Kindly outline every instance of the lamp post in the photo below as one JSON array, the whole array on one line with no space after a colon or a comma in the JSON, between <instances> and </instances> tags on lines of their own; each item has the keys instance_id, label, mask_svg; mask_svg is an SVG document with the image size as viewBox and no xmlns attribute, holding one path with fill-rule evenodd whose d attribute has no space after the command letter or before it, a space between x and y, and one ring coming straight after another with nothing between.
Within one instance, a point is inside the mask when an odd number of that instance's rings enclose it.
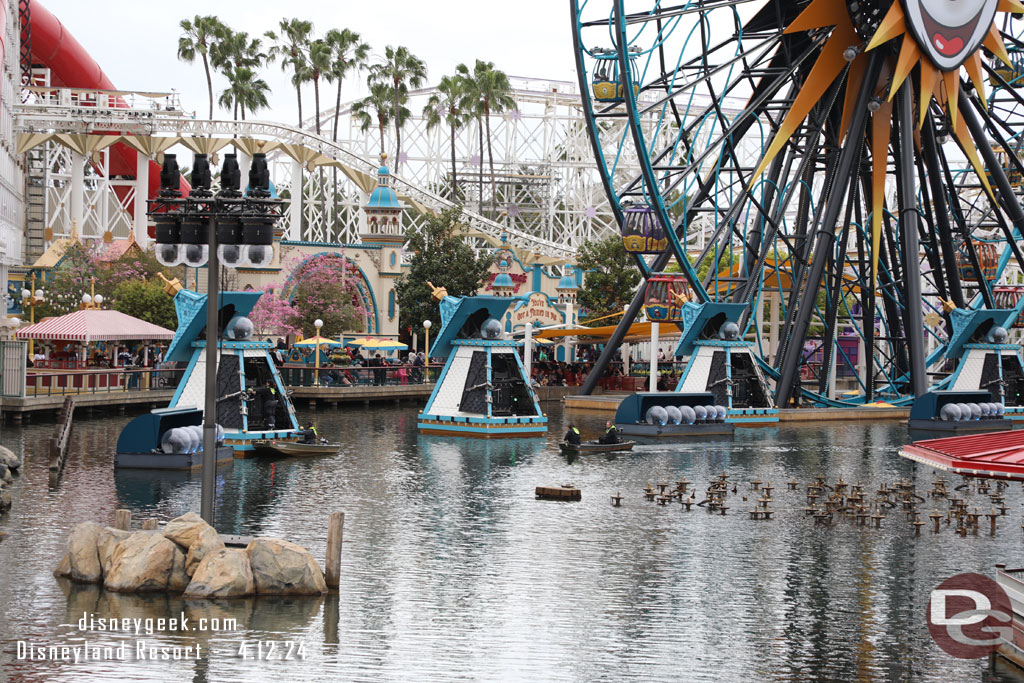
<instances>
[{"instance_id":1,"label":"lamp post","mask_svg":"<svg viewBox=\"0 0 1024 683\"><path fill-rule=\"evenodd\" d=\"M320 331L324 324L322 320L318 318L314 322L314 326L316 330L315 336L316 338L316 345L314 350L315 356L315 365L314 384L316 387L320 387L319 380L320 358Z\"/></svg>"},{"instance_id":2,"label":"lamp post","mask_svg":"<svg viewBox=\"0 0 1024 683\"><path fill-rule=\"evenodd\" d=\"M30 312L30 325L35 323L35 306L45 301L45 294L44 290L35 288L36 273L32 272L30 283L30 288L22 290L21 294L22 298L23 308L27 306ZM34 340L30 338L28 341L28 355L31 359L34 355Z\"/></svg>"},{"instance_id":3,"label":"lamp post","mask_svg":"<svg viewBox=\"0 0 1024 683\"><path fill-rule=\"evenodd\" d=\"M217 362L220 333L219 272L221 264L229 268L248 267L265 268L273 259L274 225L282 215L283 201L270 197L270 179L265 154L253 154L245 195L240 191L241 175L235 154L226 154L222 166L219 191L215 194L211 191L212 176L207 154L194 155L192 178L193 187L188 197L183 198L179 190L180 174L175 154L165 154L161 174L161 189L157 199L149 200L149 215L156 227L156 258L162 265L170 267L182 265L195 268L207 266L206 362L201 501L201 516L209 525L214 526L214 491L216 482L217 388Z\"/></svg>"},{"instance_id":4,"label":"lamp post","mask_svg":"<svg viewBox=\"0 0 1024 683\"><path fill-rule=\"evenodd\" d=\"M430 329L432 325L432 321L428 319L422 322L425 332L425 348L424 377L425 381L429 382L429 373L430 347L429 343L430 335Z\"/></svg>"}]
</instances>

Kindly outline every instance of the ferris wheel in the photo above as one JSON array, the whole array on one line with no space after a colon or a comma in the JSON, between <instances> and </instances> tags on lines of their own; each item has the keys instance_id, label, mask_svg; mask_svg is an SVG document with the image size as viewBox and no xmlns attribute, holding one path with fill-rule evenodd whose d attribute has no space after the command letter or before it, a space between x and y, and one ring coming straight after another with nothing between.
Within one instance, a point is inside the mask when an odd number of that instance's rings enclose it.
<instances>
[{"instance_id":1,"label":"ferris wheel","mask_svg":"<svg viewBox=\"0 0 1024 683\"><path fill-rule=\"evenodd\" d=\"M1021 40L1023 4L1015 0L707 0L667 4L658 0L572 0L573 32L583 104L597 166L627 247L646 280L605 353L610 355L644 307L647 290L673 280L693 303L741 303L740 336L753 341L760 370L775 381L776 403L784 406L795 394L825 405L864 403L879 399L902 404L925 391L932 375L941 379L966 333L955 324L956 311L1020 308L1021 296L1000 283L1009 269L1024 273L1024 254L1018 244L1024 224L1019 194L1024 176L1024 44ZM682 309L660 319L684 324ZM988 329L979 325L974 341Z\"/></svg>"}]
</instances>

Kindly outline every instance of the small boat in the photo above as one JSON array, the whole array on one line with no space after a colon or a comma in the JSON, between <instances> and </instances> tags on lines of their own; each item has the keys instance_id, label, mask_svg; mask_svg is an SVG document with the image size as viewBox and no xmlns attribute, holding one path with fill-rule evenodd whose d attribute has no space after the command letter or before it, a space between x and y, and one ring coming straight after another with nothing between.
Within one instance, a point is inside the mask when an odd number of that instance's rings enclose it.
<instances>
[{"instance_id":1,"label":"small boat","mask_svg":"<svg viewBox=\"0 0 1024 683\"><path fill-rule=\"evenodd\" d=\"M326 455L334 455L338 453L341 447L341 443L305 443L290 441L275 441L269 440L256 444L256 448L262 454L289 457L304 457Z\"/></svg>"},{"instance_id":2,"label":"small boat","mask_svg":"<svg viewBox=\"0 0 1024 683\"><path fill-rule=\"evenodd\" d=\"M562 442L558 445L562 453L589 453L604 452L629 451L633 449L636 441L625 441L613 444L603 444L596 441L591 441L578 444L571 444L567 442Z\"/></svg>"}]
</instances>

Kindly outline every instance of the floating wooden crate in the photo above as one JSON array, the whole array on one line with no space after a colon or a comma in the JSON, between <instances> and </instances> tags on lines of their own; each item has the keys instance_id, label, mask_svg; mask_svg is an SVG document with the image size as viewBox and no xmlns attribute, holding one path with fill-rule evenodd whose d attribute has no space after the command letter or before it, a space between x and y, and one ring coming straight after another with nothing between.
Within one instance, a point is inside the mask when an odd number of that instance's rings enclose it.
<instances>
[{"instance_id":1,"label":"floating wooden crate","mask_svg":"<svg viewBox=\"0 0 1024 683\"><path fill-rule=\"evenodd\" d=\"M581 490L575 487L559 486L538 486L535 490L536 499L577 501L581 500Z\"/></svg>"}]
</instances>

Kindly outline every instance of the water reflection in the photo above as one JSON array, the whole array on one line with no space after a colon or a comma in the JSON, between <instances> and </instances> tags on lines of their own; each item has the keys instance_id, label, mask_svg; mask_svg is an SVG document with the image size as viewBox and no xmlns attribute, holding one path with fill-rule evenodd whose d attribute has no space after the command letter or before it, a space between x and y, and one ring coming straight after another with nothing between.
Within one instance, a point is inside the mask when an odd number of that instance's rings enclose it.
<instances>
[{"instance_id":1,"label":"water reflection","mask_svg":"<svg viewBox=\"0 0 1024 683\"><path fill-rule=\"evenodd\" d=\"M341 592L321 599L193 601L173 596L121 596L51 578L70 526L85 518L109 523L118 507L132 508L135 518L172 517L199 506L199 475L112 472L113 448L124 418L81 421L76 425L74 450L59 485L49 488L45 457L31 452L50 434L51 424L3 430L4 444L31 456L14 488L16 507L0 524L10 536L0 545L0 659L4 676L24 680L80 680L84 677L160 680L261 680L276 677L314 681L409 678L429 680L515 678L614 679L831 679L1012 680L1006 671L988 673L984 662L953 661L932 645L922 620L928 590L950 574L966 571L992 572L995 561L1024 564L1013 512L995 538L924 534L918 539L897 514L888 517L879 531L846 523L818 528L802 513L803 493L787 491L783 482L823 475L869 486L911 476L927 489L933 474L896 457L893 448L907 438L905 428L893 423L810 425L737 430L733 438L671 443L641 440L633 451L564 457L556 447L570 417L588 439L601 433L606 414L550 411L551 429L548 439L486 441L417 435L414 408L372 407L315 413L320 432L345 444L336 458L237 461L218 473L217 510L221 531L249 535L281 535L307 546L322 561L328 514L346 511ZM153 634L154 643L202 646L203 656L188 662L56 664L12 661L16 641L30 639L59 644L82 640L76 624L84 611L107 616L236 620L241 628ZM640 494L645 485L687 477L702 492L709 478L726 471L741 489L728 516L647 503ZM306 660L258 664L238 657L241 642L260 640L305 642ZM775 481L775 519L749 521L741 491L753 478ZM534 487L572 482L584 491L579 503L536 501ZM1017 485L1008 490L1008 504L1018 512L1024 497ZM622 492L622 508L611 507L609 497Z\"/></svg>"}]
</instances>

